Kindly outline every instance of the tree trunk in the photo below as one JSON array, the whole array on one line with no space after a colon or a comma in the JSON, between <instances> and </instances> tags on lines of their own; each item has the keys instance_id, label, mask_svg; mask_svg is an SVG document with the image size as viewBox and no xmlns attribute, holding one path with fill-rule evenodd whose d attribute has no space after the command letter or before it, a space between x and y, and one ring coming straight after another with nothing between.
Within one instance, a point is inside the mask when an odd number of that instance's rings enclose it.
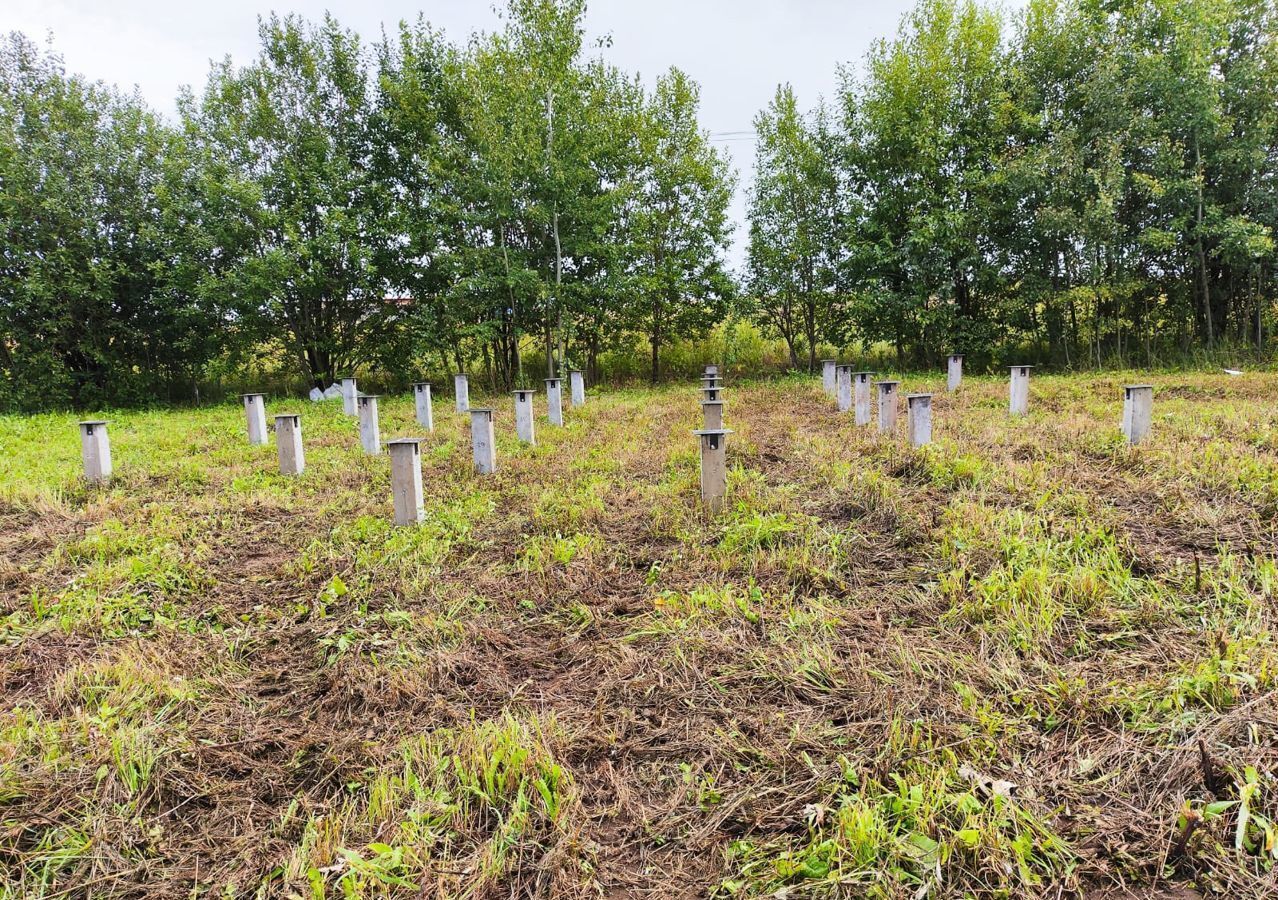
<instances>
[{"instance_id":1,"label":"tree trunk","mask_svg":"<svg viewBox=\"0 0 1278 900\"><path fill-rule=\"evenodd\" d=\"M1263 266L1257 265L1254 275L1253 288L1253 296L1255 308L1255 331L1257 351L1263 350L1262 315L1262 307L1260 286L1262 282L1263 272Z\"/></svg>"},{"instance_id":2,"label":"tree trunk","mask_svg":"<svg viewBox=\"0 0 1278 900\"><path fill-rule=\"evenodd\" d=\"M547 366L547 378L553 378L555 374L555 370L554 359L555 355L554 330L548 318L545 327L545 347Z\"/></svg>"},{"instance_id":3,"label":"tree trunk","mask_svg":"<svg viewBox=\"0 0 1278 900\"><path fill-rule=\"evenodd\" d=\"M564 341L563 324L562 281L562 251L559 228L558 201L552 205L552 230L555 249L555 295L554 299L555 311L554 325L551 324L551 315L547 315L546 335L547 377L553 379L556 375L555 344L553 331L558 329L560 354L562 363ZM546 153L547 175L551 175L551 168L553 161L554 109L554 88L548 88L545 103L547 121L546 144Z\"/></svg>"},{"instance_id":4,"label":"tree trunk","mask_svg":"<svg viewBox=\"0 0 1278 900\"><path fill-rule=\"evenodd\" d=\"M323 391L326 386L335 382L337 374L330 354L316 346L309 346L304 348L304 356L314 386Z\"/></svg>"},{"instance_id":5,"label":"tree trunk","mask_svg":"<svg viewBox=\"0 0 1278 900\"><path fill-rule=\"evenodd\" d=\"M522 362L518 333L513 331L509 343L510 362L509 367L509 379L504 389L509 390L521 385L523 381Z\"/></svg>"},{"instance_id":6,"label":"tree trunk","mask_svg":"<svg viewBox=\"0 0 1278 900\"><path fill-rule=\"evenodd\" d=\"M804 302L805 332L808 348L808 374L814 374L817 370L817 345L816 322L816 302L810 297Z\"/></svg>"},{"instance_id":7,"label":"tree trunk","mask_svg":"<svg viewBox=\"0 0 1278 900\"><path fill-rule=\"evenodd\" d=\"M559 219L557 205L552 215L556 257L555 274L556 312L557 317L555 327L558 333L559 356L557 366L553 347L548 349L548 377L553 378L558 374L563 374L560 370L563 364L565 340L562 294L562 251L559 230Z\"/></svg>"},{"instance_id":8,"label":"tree trunk","mask_svg":"<svg viewBox=\"0 0 1278 900\"><path fill-rule=\"evenodd\" d=\"M1203 175L1198 135L1195 133L1195 150L1197 182L1197 204L1196 243L1201 283L1202 299L1206 328L1207 344L1209 348L1214 347L1214 325L1206 263L1202 234L1204 217L1204 202Z\"/></svg>"}]
</instances>

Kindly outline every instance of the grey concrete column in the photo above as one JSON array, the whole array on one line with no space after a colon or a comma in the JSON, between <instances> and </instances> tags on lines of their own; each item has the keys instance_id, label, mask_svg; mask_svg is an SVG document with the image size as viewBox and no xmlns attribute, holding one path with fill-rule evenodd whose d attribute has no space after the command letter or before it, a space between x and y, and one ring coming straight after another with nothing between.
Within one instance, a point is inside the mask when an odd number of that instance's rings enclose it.
<instances>
[{"instance_id":1,"label":"grey concrete column","mask_svg":"<svg viewBox=\"0 0 1278 900\"><path fill-rule=\"evenodd\" d=\"M526 389L513 391L515 412L516 432L520 441L529 444L535 444L534 411L534 391Z\"/></svg>"},{"instance_id":2,"label":"grey concrete column","mask_svg":"<svg viewBox=\"0 0 1278 900\"><path fill-rule=\"evenodd\" d=\"M706 429L693 432L700 437L701 453L701 474L700 485L703 504L712 513L721 512L726 494L726 437L732 431L723 429Z\"/></svg>"},{"instance_id":3,"label":"grey concrete column","mask_svg":"<svg viewBox=\"0 0 1278 900\"><path fill-rule=\"evenodd\" d=\"M284 475L301 475L305 465L300 414L286 413L274 416L280 472Z\"/></svg>"},{"instance_id":4,"label":"grey concrete column","mask_svg":"<svg viewBox=\"0 0 1278 900\"><path fill-rule=\"evenodd\" d=\"M836 367L837 408L839 412L846 412L851 411L853 404L852 367L847 365L841 365Z\"/></svg>"},{"instance_id":5,"label":"grey concrete column","mask_svg":"<svg viewBox=\"0 0 1278 900\"><path fill-rule=\"evenodd\" d=\"M922 446L930 443L932 439L932 394L910 394L906 395L908 434L910 444L915 447Z\"/></svg>"},{"instance_id":6,"label":"grey concrete column","mask_svg":"<svg viewBox=\"0 0 1278 900\"><path fill-rule=\"evenodd\" d=\"M424 517L424 510L420 447L420 438L401 438L387 442L391 465L391 485L395 525L405 525L419 523Z\"/></svg>"},{"instance_id":7,"label":"grey concrete column","mask_svg":"<svg viewBox=\"0 0 1278 900\"><path fill-rule=\"evenodd\" d=\"M881 381L876 383L878 395L878 429L880 433L890 434L895 432L898 414L899 396L899 381Z\"/></svg>"},{"instance_id":8,"label":"grey concrete column","mask_svg":"<svg viewBox=\"0 0 1278 900\"><path fill-rule=\"evenodd\" d=\"M1009 407L1011 415L1022 415L1027 413L1029 404L1029 390L1030 370L1033 366L1012 366L1010 370L1009 397Z\"/></svg>"},{"instance_id":9,"label":"grey concrete column","mask_svg":"<svg viewBox=\"0 0 1278 900\"><path fill-rule=\"evenodd\" d=\"M713 401L717 401L723 399L722 394L722 389L717 386L712 387L703 387L701 390L702 398L702 402Z\"/></svg>"},{"instance_id":10,"label":"grey concrete column","mask_svg":"<svg viewBox=\"0 0 1278 900\"><path fill-rule=\"evenodd\" d=\"M963 370L963 356L960 354L951 354L947 360L947 390L951 392L957 390L961 383Z\"/></svg>"},{"instance_id":11,"label":"grey concrete column","mask_svg":"<svg viewBox=\"0 0 1278 900\"><path fill-rule=\"evenodd\" d=\"M434 429L433 420L433 409L432 386L431 382L419 382L412 385L414 394L416 418L417 422L432 433Z\"/></svg>"},{"instance_id":12,"label":"grey concrete column","mask_svg":"<svg viewBox=\"0 0 1278 900\"><path fill-rule=\"evenodd\" d=\"M570 372L570 380L571 404L574 408L584 406L585 402L585 398L584 377L581 371L574 370Z\"/></svg>"},{"instance_id":13,"label":"grey concrete column","mask_svg":"<svg viewBox=\"0 0 1278 900\"><path fill-rule=\"evenodd\" d=\"M876 373L870 372L856 372L851 375L854 391L855 415L855 425L868 425L872 420L871 378Z\"/></svg>"},{"instance_id":14,"label":"grey concrete column","mask_svg":"<svg viewBox=\"0 0 1278 900\"><path fill-rule=\"evenodd\" d=\"M558 378L545 379L547 397L548 417L550 424L563 427L562 392L562 380Z\"/></svg>"},{"instance_id":15,"label":"grey concrete column","mask_svg":"<svg viewBox=\"0 0 1278 900\"><path fill-rule=\"evenodd\" d=\"M724 403L722 400L702 401L703 415L703 429L707 431L722 429L724 420Z\"/></svg>"},{"instance_id":16,"label":"grey concrete column","mask_svg":"<svg viewBox=\"0 0 1278 900\"><path fill-rule=\"evenodd\" d=\"M357 399L361 444L365 452L369 454L381 454L381 447L378 408L378 395L361 395Z\"/></svg>"},{"instance_id":17,"label":"grey concrete column","mask_svg":"<svg viewBox=\"0 0 1278 900\"><path fill-rule=\"evenodd\" d=\"M481 474L493 474L497 469L493 415L492 408L475 407L470 409L473 455L475 470Z\"/></svg>"},{"instance_id":18,"label":"grey concrete column","mask_svg":"<svg viewBox=\"0 0 1278 900\"><path fill-rule=\"evenodd\" d=\"M1153 385L1129 385L1124 387L1124 400L1122 430L1129 444L1134 446L1142 442L1150 430L1152 422Z\"/></svg>"},{"instance_id":19,"label":"grey concrete column","mask_svg":"<svg viewBox=\"0 0 1278 900\"><path fill-rule=\"evenodd\" d=\"M359 394L356 379L352 377L341 378L341 393L343 404L343 410L346 415L357 415L357 407L356 400Z\"/></svg>"},{"instance_id":20,"label":"grey concrete column","mask_svg":"<svg viewBox=\"0 0 1278 900\"><path fill-rule=\"evenodd\" d=\"M469 398L468 377L464 374L459 373L454 376L456 411L459 413L466 413L469 409Z\"/></svg>"},{"instance_id":21,"label":"grey concrete column","mask_svg":"<svg viewBox=\"0 0 1278 900\"><path fill-rule=\"evenodd\" d=\"M717 375L703 375L701 378L701 383L702 387L723 387L723 382L722 377Z\"/></svg>"},{"instance_id":22,"label":"grey concrete column","mask_svg":"<svg viewBox=\"0 0 1278 900\"><path fill-rule=\"evenodd\" d=\"M837 391L836 373L837 361L832 359L827 359L822 361L822 384L824 392L828 395L835 396Z\"/></svg>"},{"instance_id":23,"label":"grey concrete column","mask_svg":"<svg viewBox=\"0 0 1278 900\"><path fill-rule=\"evenodd\" d=\"M246 394L242 396L246 412L248 440L251 445L264 445L269 443L269 436L267 432L264 395L260 394Z\"/></svg>"},{"instance_id":24,"label":"grey concrete column","mask_svg":"<svg viewBox=\"0 0 1278 900\"><path fill-rule=\"evenodd\" d=\"M103 483L109 480L112 473L112 460L106 420L88 420L79 423L81 437L83 466L86 479L96 483Z\"/></svg>"},{"instance_id":25,"label":"grey concrete column","mask_svg":"<svg viewBox=\"0 0 1278 900\"><path fill-rule=\"evenodd\" d=\"M720 375L720 367L716 364L709 364L704 366L703 373L705 375Z\"/></svg>"}]
</instances>

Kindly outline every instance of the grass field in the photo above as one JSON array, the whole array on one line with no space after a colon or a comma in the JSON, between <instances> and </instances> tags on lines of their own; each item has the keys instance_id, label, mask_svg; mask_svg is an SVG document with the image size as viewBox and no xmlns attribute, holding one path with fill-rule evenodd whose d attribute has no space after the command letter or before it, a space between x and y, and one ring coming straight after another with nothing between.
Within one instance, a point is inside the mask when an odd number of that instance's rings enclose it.
<instances>
[{"instance_id":1,"label":"grass field","mask_svg":"<svg viewBox=\"0 0 1278 900\"><path fill-rule=\"evenodd\" d=\"M1009 419L1005 379L967 379L958 394L935 397L935 445L916 451L856 427L810 379L727 385L729 503L717 520L699 512L696 386L597 394L559 430L539 418L536 448L515 444L510 397L496 398L500 472L488 478L471 473L468 421L442 396L423 456L427 522L393 528L387 456L365 457L340 403L270 402L268 412L301 410L309 470L296 480L276 475L275 448L247 445L241 407L109 414L117 477L105 488L82 482L75 415L0 418L0 676L0 894L16 897L1092 897L1273 897L1278 846L1278 561L1278 375L1157 377L1151 439L1130 450L1120 436L1121 384L1146 377L1122 376L1034 378L1029 417ZM410 397L382 399L382 436L416 435ZM942 377L903 386L944 390Z\"/></svg>"}]
</instances>

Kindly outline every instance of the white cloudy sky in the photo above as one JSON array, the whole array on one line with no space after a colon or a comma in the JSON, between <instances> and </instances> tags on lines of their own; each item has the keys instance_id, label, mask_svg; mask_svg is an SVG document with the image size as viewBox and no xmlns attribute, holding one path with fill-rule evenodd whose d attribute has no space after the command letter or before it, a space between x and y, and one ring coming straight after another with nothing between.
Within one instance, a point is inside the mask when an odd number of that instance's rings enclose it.
<instances>
[{"instance_id":1,"label":"white cloudy sky","mask_svg":"<svg viewBox=\"0 0 1278 900\"><path fill-rule=\"evenodd\" d=\"M790 81L806 106L820 96L833 97L839 64L859 61L874 39L896 33L900 16L914 4L911 0L590 0L587 25L593 34L611 34L613 42L607 53L615 63L651 81L672 64L684 69L703 86L702 122L732 155L745 186L752 166L752 144L747 135L755 112L768 102L779 82ZM19 30L42 42L48 34L71 70L128 88L136 85L155 108L170 113L180 84L202 85L211 60L229 55L237 62L248 61L256 52L256 17L272 9L319 18L326 9L370 41L379 36L382 26L420 14L457 41L474 31L492 29L497 21L490 0L439 0L422 4L397 0L104 0L1 0L0 31ZM733 216L741 224L744 212L744 191L738 191ZM744 228L739 223L734 263L739 261Z\"/></svg>"}]
</instances>

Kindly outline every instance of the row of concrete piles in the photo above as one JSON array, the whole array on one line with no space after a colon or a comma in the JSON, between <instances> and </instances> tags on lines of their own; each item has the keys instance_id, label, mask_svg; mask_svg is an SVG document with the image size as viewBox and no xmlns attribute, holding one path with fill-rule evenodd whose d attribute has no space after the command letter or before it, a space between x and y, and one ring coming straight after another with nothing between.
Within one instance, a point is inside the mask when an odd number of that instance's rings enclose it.
<instances>
[{"instance_id":1,"label":"row of concrete piles","mask_svg":"<svg viewBox=\"0 0 1278 900\"><path fill-rule=\"evenodd\" d=\"M420 521L423 515L420 455L421 438L401 438L386 443L391 456L391 478L396 524L410 524ZM470 407L468 375L458 373L454 378L455 409L460 414L470 414L473 464L476 473L490 475L497 471L495 424L493 407ZM348 381L352 393L356 394L356 409L360 419L361 443L367 453L379 453L379 441L376 396L357 394L354 379L343 379L343 393L345 397ZM522 443L535 445L534 390L520 389L512 392L517 436ZM430 431L434 430L433 417L432 386L430 382L413 383L417 422ZM552 426L563 427L562 378L545 378L548 419ZM584 376L580 371L572 371L569 376L571 405L579 408L585 404Z\"/></svg>"},{"instance_id":2,"label":"row of concrete piles","mask_svg":"<svg viewBox=\"0 0 1278 900\"><path fill-rule=\"evenodd\" d=\"M421 438L407 437L384 442L391 459L391 484L396 524L419 522L424 514L420 454ZM457 413L470 414L474 467L481 474L493 474L497 469L494 419L491 407L470 407L468 376L459 373L454 380ZM379 395L360 394L355 378L343 378L340 386L344 413L358 417L361 447L369 455L382 454L378 403ZM100 483L109 481L112 471L110 442L105 419L80 422L84 471L88 481ZM305 467L300 413L282 413L274 416L280 473L284 475L301 475ZM270 441L266 419L265 394L243 394L248 442L253 445L267 445ZM526 443L535 444L533 402L534 390L513 391L518 439ZM416 421L429 432L435 431L431 382L413 383ZM550 424L558 426L564 425L561 378L545 379ZM581 407L586 402L583 373L574 370L569 377L572 407Z\"/></svg>"},{"instance_id":3,"label":"row of concrete piles","mask_svg":"<svg viewBox=\"0 0 1278 900\"><path fill-rule=\"evenodd\" d=\"M874 371L855 371L852 365L840 365L834 360L824 360L822 373L824 390L835 397L839 412L853 412L857 426L867 426L876 421L879 433L890 434L895 433L899 412L900 382L892 380L873 381ZM907 409L907 431L911 446L921 446L931 442L932 430L932 395L928 393L905 394ZM877 416L873 406L873 394L877 394Z\"/></svg>"},{"instance_id":4,"label":"row of concrete piles","mask_svg":"<svg viewBox=\"0 0 1278 900\"><path fill-rule=\"evenodd\" d=\"M894 433L897 415L899 381L871 381L876 372L853 371L854 367L838 364L836 360L829 359L822 362L822 378L824 391L835 398L840 412L853 411L856 425L869 425L872 419L871 385L878 388L878 430L882 433ZM1148 435L1152 420L1153 386L1145 384L1123 386L1124 403L1121 429L1129 444L1136 445ZM912 447L930 443L932 434L932 394L917 393L904 395L907 402L907 431ZM1030 365L1010 366L1009 393L1009 413L1013 416L1026 415L1029 409ZM947 359L947 391L954 392L961 386L963 375L963 355L951 354Z\"/></svg>"},{"instance_id":5,"label":"row of concrete piles","mask_svg":"<svg viewBox=\"0 0 1278 900\"><path fill-rule=\"evenodd\" d=\"M1148 434L1152 426L1153 386L1146 384L1135 384L1123 386L1123 409L1120 428L1128 444L1134 446L1142 442ZM1030 371L1034 366L1023 365L1010 367L1009 396L1009 413L1014 416L1026 415L1029 410L1030 390Z\"/></svg>"},{"instance_id":6,"label":"row of concrete piles","mask_svg":"<svg viewBox=\"0 0 1278 900\"><path fill-rule=\"evenodd\" d=\"M823 361L823 388L836 397L840 412L853 411L857 425L867 425L876 420L879 433L894 434L898 417L900 381L871 381L874 374L828 360ZM702 376L703 427L695 432L701 444L701 495L707 510L719 512L726 496L726 439L732 432L724 427L723 379L718 365L707 365ZM396 523L418 522L422 514L420 438L399 438L385 443L390 456ZM459 373L454 380L457 413L470 414L474 468L480 474L493 474L497 468L493 408L470 407L468 377ZM378 395L359 394L354 377L341 380L344 412L358 416L361 445L367 454L380 454L382 446L378 413ZM90 420L79 423L86 479L102 483L111 477L112 460L106 420ZM274 417L280 472L285 475L300 475L305 467L301 420L299 413L280 413ZM1151 428L1153 389L1150 385L1125 385L1122 430L1130 445L1140 444ZM927 445L932 439L932 394L906 394L908 440L913 447ZM264 394L247 394L243 396L250 444L269 444ZM513 391L517 435L523 443L535 444L534 390ZM1013 416L1028 412L1030 366L1012 366L1008 401ZM435 430L431 382L413 383L417 422L428 431ZM546 379L547 413L551 425L563 426L562 379ZM962 355L948 357L947 389L956 391L962 382ZM570 372L570 395L573 408L585 405L583 373ZM877 418L871 412L871 387L877 389Z\"/></svg>"}]
</instances>

